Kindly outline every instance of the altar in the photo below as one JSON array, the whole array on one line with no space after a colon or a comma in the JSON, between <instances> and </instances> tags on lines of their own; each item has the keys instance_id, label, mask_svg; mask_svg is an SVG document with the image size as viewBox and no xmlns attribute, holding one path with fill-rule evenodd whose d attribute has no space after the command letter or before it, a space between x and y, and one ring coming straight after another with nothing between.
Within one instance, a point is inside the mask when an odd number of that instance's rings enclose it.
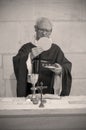
<instances>
[{"instance_id":1,"label":"altar","mask_svg":"<svg viewBox=\"0 0 86 130\"><path fill-rule=\"evenodd\" d=\"M0 98L0 130L86 130L86 96L71 96L59 97L55 95L43 95L43 97L46 101L46 103L44 103L44 107L39 108L40 102L39 100L39 103L34 105L30 100L28 97L28 99L23 97L23 98L12 97L4 98Z\"/></svg>"}]
</instances>

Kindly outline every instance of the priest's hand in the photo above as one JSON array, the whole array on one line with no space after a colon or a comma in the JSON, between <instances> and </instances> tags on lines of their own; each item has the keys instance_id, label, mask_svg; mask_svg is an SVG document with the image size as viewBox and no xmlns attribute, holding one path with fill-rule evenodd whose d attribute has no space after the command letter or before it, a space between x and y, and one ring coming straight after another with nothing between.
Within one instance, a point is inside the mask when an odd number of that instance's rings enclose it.
<instances>
[{"instance_id":1,"label":"priest's hand","mask_svg":"<svg viewBox=\"0 0 86 130\"><path fill-rule=\"evenodd\" d=\"M62 72L62 68L60 64L56 63L52 65L45 65L45 68L47 68L54 72L56 74L61 74Z\"/></svg>"},{"instance_id":2,"label":"priest's hand","mask_svg":"<svg viewBox=\"0 0 86 130\"><path fill-rule=\"evenodd\" d=\"M51 71L55 72L55 74L61 74L62 72L62 68L60 64L56 63L52 65L54 66L51 68Z\"/></svg>"},{"instance_id":3,"label":"priest's hand","mask_svg":"<svg viewBox=\"0 0 86 130\"><path fill-rule=\"evenodd\" d=\"M37 56L43 52L43 49L40 47L36 47L32 48L32 50L31 55L32 59Z\"/></svg>"}]
</instances>

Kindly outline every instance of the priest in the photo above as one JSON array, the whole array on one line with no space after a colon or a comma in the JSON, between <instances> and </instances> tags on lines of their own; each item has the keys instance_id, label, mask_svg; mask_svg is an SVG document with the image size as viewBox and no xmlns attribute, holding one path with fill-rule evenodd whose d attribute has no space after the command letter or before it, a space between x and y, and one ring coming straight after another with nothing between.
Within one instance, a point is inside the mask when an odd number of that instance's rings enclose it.
<instances>
[{"instance_id":1,"label":"priest","mask_svg":"<svg viewBox=\"0 0 86 130\"><path fill-rule=\"evenodd\" d=\"M70 93L71 88L72 80L71 72L72 64L65 56L63 52L59 46L58 47L57 43L53 43L50 37L52 32L52 25L51 21L47 18L46 17L42 17L38 19L37 20L35 26L34 26L36 34L34 42L29 42L25 44L21 47L16 55L16 56L13 57L13 62L14 72L16 77L17 83L17 96L20 97L25 97L29 94L31 94L31 90L32 84L29 77L32 73L36 73L40 76L38 76L38 80L36 85L39 86L42 84L43 86L47 86L47 88L43 89L43 94L56 94L60 96L68 96Z\"/></svg>"}]
</instances>

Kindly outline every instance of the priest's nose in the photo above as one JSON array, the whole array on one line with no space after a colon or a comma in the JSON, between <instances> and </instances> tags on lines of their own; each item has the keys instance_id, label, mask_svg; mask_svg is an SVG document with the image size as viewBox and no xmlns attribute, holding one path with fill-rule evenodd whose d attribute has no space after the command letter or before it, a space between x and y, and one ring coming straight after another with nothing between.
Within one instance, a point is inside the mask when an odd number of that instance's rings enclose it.
<instances>
[{"instance_id":1,"label":"priest's nose","mask_svg":"<svg viewBox=\"0 0 86 130\"><path fill-rule=\"evenodd\" d=\"M44 30L42 33L43 36L46 36L47 34L46 30L45 32Z\"/></svg>"}]
</instances>

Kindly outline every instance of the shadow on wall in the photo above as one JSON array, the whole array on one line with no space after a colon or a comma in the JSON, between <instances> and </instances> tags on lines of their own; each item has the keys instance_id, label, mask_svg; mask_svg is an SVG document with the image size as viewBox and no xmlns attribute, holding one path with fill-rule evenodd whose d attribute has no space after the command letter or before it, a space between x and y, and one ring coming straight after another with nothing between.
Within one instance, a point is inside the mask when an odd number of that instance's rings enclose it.
<instances>
[{"instance_id":1,"label":"shadow on wall","mask_svg":"<svg viewBox=\"0 0 86 130\"><path fill-rule=\"evenodd\" d=\"M15 77L13 72L10 76L10 84L9 82L10 86L9 84L10 87L7 88L9 88L8 92L8 96L15 97L17 96L16 91L16 79L13 77Z\"/></svg>"}]
</instances>

